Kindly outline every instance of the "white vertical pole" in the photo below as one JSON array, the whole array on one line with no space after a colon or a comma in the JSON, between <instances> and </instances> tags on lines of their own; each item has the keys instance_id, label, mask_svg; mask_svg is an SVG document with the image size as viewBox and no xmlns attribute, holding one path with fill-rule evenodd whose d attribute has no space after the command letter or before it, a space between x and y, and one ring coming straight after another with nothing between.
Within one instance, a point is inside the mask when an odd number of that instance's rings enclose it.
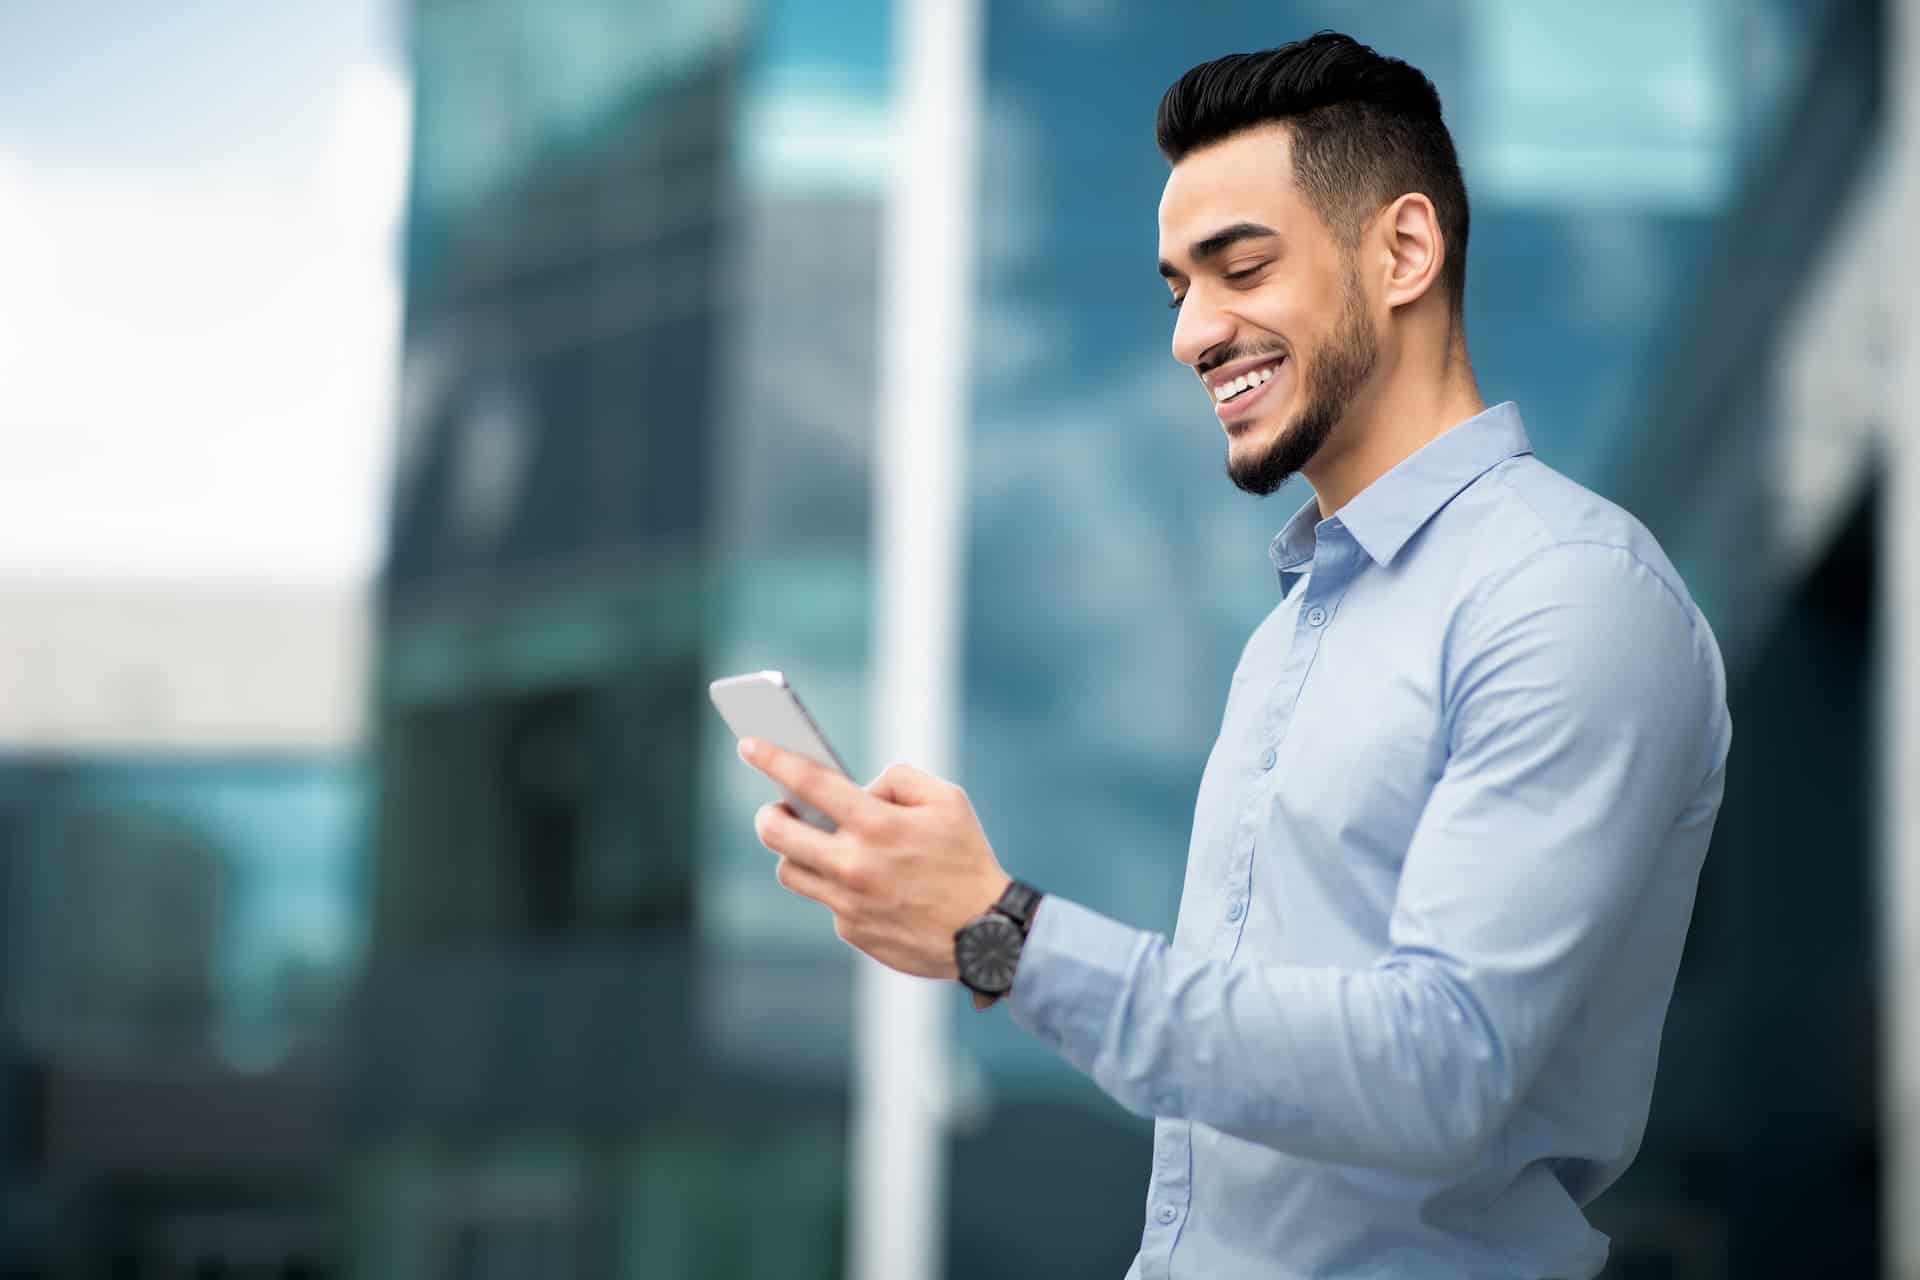
<instances>
[{"instance_id":1,"label":"white vertical pole","mask_svg":"<svg viewBox=\"0 0 1920 1280\"><path fill-rule=\"evenodd\" d=\"M1920 323L1908 302L1920 289L1920 246L1904 231L1890 238L1895 255L1888 317L1893 327L1885 447L1881 559L1882 661L1887 694L1882 785L1885 813L1883 992L1884 1010L1883 1220L1886 1233L1886 1275L1894 1280L1920 1280ZM1897 0L1891 8L1888 50L1890 180L1900 210L1892 224L1905 230L1920 221L1920 0Z\"/></svg>"},{"instance_id":2,"label":"white vertical pole","mask_svg":"<svg viewBox=\"0 0 1920 1280\"><path fill-rule=\"evenodd\" d=\"M879 315L880 393L874 473L875 618L872 738L877 762L901 760L949 777L955 760L966 397L969 363L977 121L981 79L978 0L896 0L895 13L891 183L885 215ZM939 1280L944 1259L944 1116L949 1073L946 1022L960 993L928 981L905 978L863 959L857 970L850 1280Z\"/></svg>"}]
</instances>

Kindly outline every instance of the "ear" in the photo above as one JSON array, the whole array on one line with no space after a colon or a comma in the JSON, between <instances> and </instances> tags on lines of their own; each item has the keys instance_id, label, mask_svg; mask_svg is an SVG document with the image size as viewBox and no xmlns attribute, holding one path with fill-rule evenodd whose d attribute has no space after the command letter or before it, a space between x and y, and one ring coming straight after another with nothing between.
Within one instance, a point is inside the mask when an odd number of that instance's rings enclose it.
<instances>
[{"instance_id":1,"label":"ear","mask_svg":"<svg viewBox=\"0 0 1920 1280\"><path fill-rule=\"evenodd\" d=\"M1438 281L1444 263L1445 247L1432 201L1424 194L1408 193L1398 198L1383 210L1377 224L1385 239L1384 248L1388 272L1383 300L1391 307L1405 306L1424 296Z\"/></svg>"}]
</instances>

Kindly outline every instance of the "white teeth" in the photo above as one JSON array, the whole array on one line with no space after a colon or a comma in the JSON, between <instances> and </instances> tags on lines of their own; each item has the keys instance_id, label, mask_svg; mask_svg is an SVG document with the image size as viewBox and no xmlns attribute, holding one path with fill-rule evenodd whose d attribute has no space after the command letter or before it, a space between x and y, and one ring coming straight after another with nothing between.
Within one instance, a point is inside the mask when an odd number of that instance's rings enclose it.
<instances>
[{"instance_id":1,"label":"white teeth","mask_svg":"<svg viewBox=\"0 0 1920 1280\"><path fill-rule=\"evenodd\" d=\"M1214 393L1217 402L1222 403L1234 398L1245 391L1263 384L1274 376L1277 365L1263 367L1246 374L1241 375L1215 388Z\"/></svg>"}]
</instances>

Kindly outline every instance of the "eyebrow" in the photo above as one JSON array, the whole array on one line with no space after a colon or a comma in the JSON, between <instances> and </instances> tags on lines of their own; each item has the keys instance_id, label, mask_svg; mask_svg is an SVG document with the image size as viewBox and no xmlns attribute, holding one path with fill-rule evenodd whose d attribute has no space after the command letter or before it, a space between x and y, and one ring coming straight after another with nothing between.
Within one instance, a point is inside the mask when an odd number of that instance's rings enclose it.
<instances>
[{"instance_id":1,"label":"eyebrow","mask_svg":"<svg viewBox=\"0 0 1920 1280\"><path fill-rule=\"evenodd\" d=\"M1189 249L1189 255L1196 262L1203 262L1222 253L1237 243L1249 239L1278 235L1272 228L1242 220L1193 243ZM1184 274L1163 258L1158 264L1159 274L1169 278Z\"/></svg>"}]
</instances>

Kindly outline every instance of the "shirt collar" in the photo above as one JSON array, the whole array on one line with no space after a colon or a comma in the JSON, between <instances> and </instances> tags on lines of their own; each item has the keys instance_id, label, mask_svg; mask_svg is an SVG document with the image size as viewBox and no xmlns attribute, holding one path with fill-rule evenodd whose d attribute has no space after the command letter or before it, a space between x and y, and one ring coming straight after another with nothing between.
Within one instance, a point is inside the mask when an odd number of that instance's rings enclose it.
<instances>
[{"instance_id":1,"label":"shirt collar","mask_svg":"<svg viewBox=\"0 0 1920 1280\"><path fill-rule=\"evenodd\" d=\"M1381 567L1388 566L1408 540L1454 497L1491 468L1509 458L1533 452L1516 405L1509 401L1497 404L1441 433L1364 489L1334 514L1370 558ZM1313 559L1320 520L1317 498L1310 498L1294 515L1270 545L1270 556L1284 583L1305 570Z\"/></svg>"}]
</instances>

